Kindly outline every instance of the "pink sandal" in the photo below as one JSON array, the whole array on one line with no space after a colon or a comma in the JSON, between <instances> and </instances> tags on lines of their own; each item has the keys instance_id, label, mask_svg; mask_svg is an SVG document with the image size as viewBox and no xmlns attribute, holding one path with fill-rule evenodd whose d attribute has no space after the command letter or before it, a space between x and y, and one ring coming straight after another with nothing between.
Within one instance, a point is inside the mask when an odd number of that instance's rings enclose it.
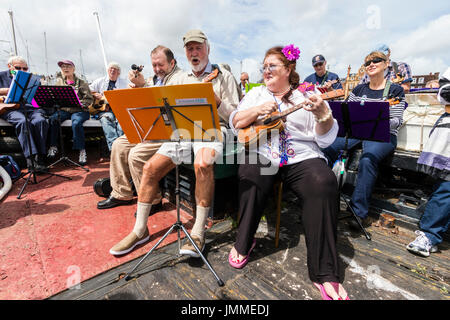
<instances>
[{"instance_id":1,"label":"pink sandal","mask_svg":"<svg viewBox=\"0 0 450 320\"><path fill-rule=\"evenodd\" d=\"M229 260L229 264L233 267L239 269L243 268L247 263L249 258L249 256L256 244L256 240L254 238L252 245L247 254L245 258L240 262L239 263L239 259L235 259L235 261L233 261L233 258L230 251L228 262Z\"/></svg>"},{"instance_id":2,"label":"pink sandal","mask_svg":"<svg viewBox=\"0 0 450 320\"><path fill-rule=\"evenodd\" d=\"M318 283L313 283L319 290L321 294L322 298L322 300L333 300L327 293L323 285ZM333 287L338 295L339 292L339 283L335 282L330 282L330 283ZM338 300L350 300L348 296L344 299L340 297L339 298Z\"/></svg>"}]
</instances>

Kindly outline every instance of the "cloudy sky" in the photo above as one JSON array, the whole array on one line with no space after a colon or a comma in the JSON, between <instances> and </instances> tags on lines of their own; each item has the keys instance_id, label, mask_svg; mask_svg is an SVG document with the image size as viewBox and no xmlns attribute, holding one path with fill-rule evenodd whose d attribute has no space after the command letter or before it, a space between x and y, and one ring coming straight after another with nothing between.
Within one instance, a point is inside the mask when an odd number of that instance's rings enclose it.
<instances>
[{"instance_id":1,"label":"cloudy sky","mask_svg":"<svg viewBox=\"0 0 450 320\"><path fill-rule=\"evenodd\" d=\"M365 56L380 43L386 43L391 47L393 60L410 63L414 75L442 72L450 65L450 41L447 33L450 29L450 2L446 0L434 0L428 3L416 0L403 1L297 0L117 0L42 0L38 1L22 0L0 0L0 65L5 66L10 53L14 48L9 10L13 12L18 50L18 54L29 60L33 72L45 74L47 69L46 65L44 31L47 39L48 71L53 74L58 70L57 61L61 59L73 60L79 73L84 73L89 82L105 74L104 62L97 29L97 19L93 12L98 12L107 60L119 62L124 70L128 70L133 63L144 65L144 75L153 75L149 53L155 46L162 44L172 49L181 67L189 69L183 49L182 38L188 29L201 28L207 35L211 44L210 60L214 63L226 63L230 65L234 74L238 78L241 71L249 71L250 81L255 82L260 78L259 70L265 51L275 45L295 44L302 52L296 67L302 79L313 72L310 59L317 53L323 54L328 61L329 69L342 77L346 76L348 65L354 73L360 67Z\"/></svg>"}]
</instances>

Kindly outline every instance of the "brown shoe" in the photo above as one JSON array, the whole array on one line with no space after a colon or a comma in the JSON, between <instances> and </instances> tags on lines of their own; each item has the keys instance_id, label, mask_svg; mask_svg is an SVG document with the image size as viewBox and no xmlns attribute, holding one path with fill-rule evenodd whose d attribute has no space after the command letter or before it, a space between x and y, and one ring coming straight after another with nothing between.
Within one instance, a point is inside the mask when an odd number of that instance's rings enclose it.
<instances>
[{"instance_id":1,"label":"brown shoe","mask_svg":"<svg viewBox=\"0 0 450 320\"><path fill-rule=\"evenodd\" d=\"M200 256L195 248L192 244L190 240L187 238L185 243L180 250L180 254L183 255L189 255L189 256L198 258ZM196 245L200 250L202 252L205 246L205 241L196 236L191 236Z\"/></svg>"},{"instance_id":2,"label":"brown shoe","mask_svg":"<svg viewBox=\"0 0 450 320\"><path fill-rule=\"evenodd\" d=\"M118 243L111 248L109 252L113 255L123 255L131 251L138 245L142 244L146 242L150 239L150 237L148 229L147 228L142 238L138 238L136 234L133 231Z\"/></svg>"}]
</instances>

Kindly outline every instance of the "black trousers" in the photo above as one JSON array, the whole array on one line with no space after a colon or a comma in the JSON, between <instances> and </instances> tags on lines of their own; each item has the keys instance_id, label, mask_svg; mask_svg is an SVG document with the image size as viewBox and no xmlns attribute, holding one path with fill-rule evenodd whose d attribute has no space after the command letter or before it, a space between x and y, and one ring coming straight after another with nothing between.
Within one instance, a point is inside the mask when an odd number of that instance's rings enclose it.
<instances>
[{"instance_id":1,"label":"black trousers","mask_svg":"<svg viewBox=\"0 0 450 320\"><path fill-rule=\"evenodd\" d=\"M238 170L239 182L239 208L240 218L235 248L241 255L246 255L251 245L266 204L266 200L270 197L275 182L279 176L285 185L291 189L302 201L303 205L302 212L302 222L304 227L307 250L307 261L309 276L312 281L320 283L327 282L339 282L339 269L336 246L337 232L337 216L339 211L338 202L338 189L337 180L334 174L323 159L318 158L306 160L296 164L281 167L276 175L261 175L262 164L249 164L247 155L245 163L240 165Z\"/></svg>"}]
</instances>

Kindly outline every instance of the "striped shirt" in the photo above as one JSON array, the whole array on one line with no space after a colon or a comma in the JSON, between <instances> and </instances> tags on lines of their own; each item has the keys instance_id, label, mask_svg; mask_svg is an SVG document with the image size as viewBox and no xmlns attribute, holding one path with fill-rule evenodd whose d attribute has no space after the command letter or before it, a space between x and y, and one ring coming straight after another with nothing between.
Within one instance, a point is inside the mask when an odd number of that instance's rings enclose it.
<instances>
[{"instance_id":1,"label":"striped shirt","mask_svg":"<svg viewBox=\"0 0 450 320\"><path fill-rule=\"evenodd\" d=\"M403 88L399 85L392 83L389 91L388 98L400 98L400 103L390 106L389 110L390 112L390 133L397 136L399 128L403 122L403 114L405 106L405 97ZM348 101L359 102L363 100L367 102L378 102L383 100L384 89L378 90L373 90L369 88L369 83L365 84L361 84L355 87L349 96Z\"/></svg>"}]
</instances>

